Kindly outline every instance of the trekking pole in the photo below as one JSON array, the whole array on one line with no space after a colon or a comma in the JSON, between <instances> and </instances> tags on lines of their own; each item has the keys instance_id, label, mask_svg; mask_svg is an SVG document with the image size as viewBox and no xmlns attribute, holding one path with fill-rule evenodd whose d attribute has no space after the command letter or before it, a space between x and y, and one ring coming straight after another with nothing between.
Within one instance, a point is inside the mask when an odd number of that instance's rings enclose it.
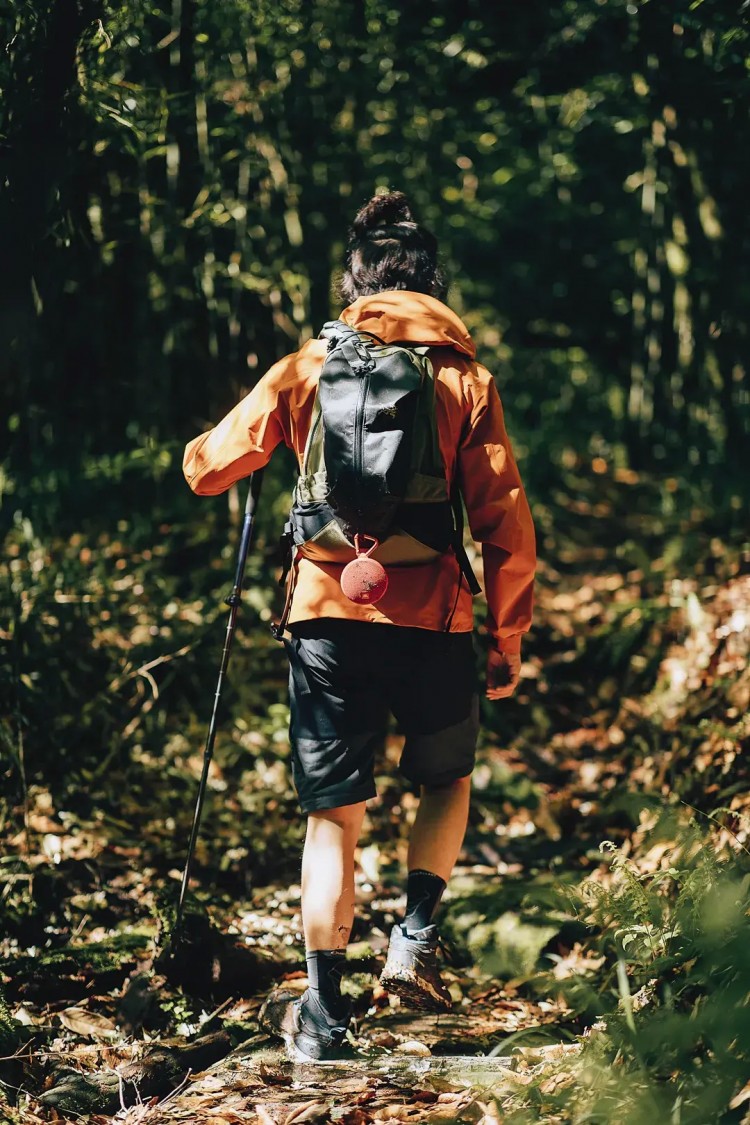
<instances>
[{"instance_id":1,"label":"trekking pole","mask_svg":"<svg viewBox=\"0 0 750 1125\"><path fill-rule=\"evenodd\" d=\"M215 696L204 752L202 772L177 909L173 934L178 934L181 925L184 902L190 878L211 759L216 735L218 711L221 693L230 655L238 610L241 603L243 582L247 559L252 536L255 513L262 486L263 470L258 470L251 474L233 587L225 601L230 609Z\"/></svg>"}]
</instances>

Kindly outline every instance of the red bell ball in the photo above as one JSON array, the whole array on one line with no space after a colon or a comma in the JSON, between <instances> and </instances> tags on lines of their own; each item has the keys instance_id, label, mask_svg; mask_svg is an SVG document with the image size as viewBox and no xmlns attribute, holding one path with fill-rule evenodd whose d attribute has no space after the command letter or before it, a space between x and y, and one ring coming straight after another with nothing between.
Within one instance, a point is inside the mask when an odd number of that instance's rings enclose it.
<instances>
[{"instance_id":1,"label":"red bell ball","mask_svg":"<svg viewBox=\"0 0 750 1125\"><path fill-rule=\"evenodd\" d=\"M373 604L380 600L386 592L388 587L388 577L384 568L378 561L362 554L347 564L342 571L340 582L343 593L350 600L358 604Z\"/></svg>"}]
</instances>

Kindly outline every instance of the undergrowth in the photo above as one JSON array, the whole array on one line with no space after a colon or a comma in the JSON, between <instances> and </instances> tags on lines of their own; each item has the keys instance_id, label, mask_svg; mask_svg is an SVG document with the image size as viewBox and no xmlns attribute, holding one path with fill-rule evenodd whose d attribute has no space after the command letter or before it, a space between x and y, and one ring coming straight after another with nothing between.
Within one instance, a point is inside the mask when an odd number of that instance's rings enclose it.
<instances>
[{"instance_id":1,"label":"undergrowth","mask_svg":"<svg viewBox=\"0 0 750 1125\"><path fill-rule=\"evenodd\" d=\"M557 1067L557 1083L548 1070L529 1093L527 1103L556 1120L634 1125L668 1122L678 1125L701 1125L742 1120L742 1089L750 1073L750 852L724 829L701 824L670 808L638 843L636 851L603 840L601 850L608 863L567 895L578 919L591 928L586 951L601 955L595 972L562 981L561 989L573 1009L599 1013L585 1036L581 1055Z\"/></svg>"},{"instance_id":2,"label":"undergrowth","mask_svg":"<svg viewBox=\"0 0 750 1125\"><path fill-rule=\"evenodd\" d=\"M564 999L570 1015L542 1032L567 1047L563 1057L533 1064L528 1083L494 1093L499 1121L609 1125L710 1125L741 1121L750 1101L741 1094L750 1073L750 856L746 850L747 672L739 645L743 607L736 553L706 551L698 535L679 534L680 545L698 560L684 579L685 560L617 543L613 528L605 551L601 521L575 510L577 541L554 545L558 569L542 569L536 627L524 650L527 674L516 699L486 718L468 846L473 858L517 871L493 888L497 909L534 931L536 965L517 986L520 994ZM22 951L144 919L156 884L171 880L182 858L223 632L235 543L215 513L196 523L143 529L123 519L107 531L46 539L22 516L8 533L0 593L6 659L0 667L0 748L5 801L0 807L0 835L12 843L0 867L0 899L7 950L22 966ZM276 596L271 552L261 544L250 560L245 605L235 645L195 875L213 906L235 904L251 888L296 880L301 828L290 782L284 656L267 631ZM402 796L389 757L368 819L383 871L397 870L406 826L397 809ZM143 873L135 895L127 870L116 849L136 854ZM566 958L563 924L580 951L566 975L557 971ZM495 1053L510 1053L534 1039L523 1028ZM710 588L726 594L726 606L714 608ZM564 889L553 904L551 886L564 873ZM476 908L489 914L486 893Z\"/></svg>"}]
</instances>

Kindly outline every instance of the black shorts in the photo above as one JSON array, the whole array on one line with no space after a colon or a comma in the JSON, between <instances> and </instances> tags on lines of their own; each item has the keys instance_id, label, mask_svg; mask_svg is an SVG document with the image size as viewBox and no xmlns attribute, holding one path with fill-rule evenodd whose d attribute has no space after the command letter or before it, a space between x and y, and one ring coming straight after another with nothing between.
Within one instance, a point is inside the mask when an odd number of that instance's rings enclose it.
<instances>
[{"instance_id":1,"label":"black shorts","mask_svg":"<svg viewBox=\"0 0 750 1125\"><path fill-rule=\"evenodd\" d=\"M285 644L290 663L290 732L293 778L303 812L311 812L360 802L376 795L373 766L374 752L386 729L389 711L393 713L406 739L399 770L412 784L442 786L473 772L478 728L478 703L475 661L471 633L447 633L399 626L329 619L293 624Z\"/></svg>"}]
</instances>

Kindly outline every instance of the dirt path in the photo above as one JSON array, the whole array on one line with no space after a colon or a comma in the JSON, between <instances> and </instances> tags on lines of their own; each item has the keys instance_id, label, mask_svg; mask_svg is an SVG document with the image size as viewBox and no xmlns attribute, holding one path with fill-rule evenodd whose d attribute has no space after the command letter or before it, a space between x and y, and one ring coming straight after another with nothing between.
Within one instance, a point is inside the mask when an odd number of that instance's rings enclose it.
<instances>
[{"instance_id":1,"label":"dirt path","mask_svg":"<svg viewBox=\"0 0 750 1125\"><path fill-rule=\"evenodd\" d=\"M123 1116L124 1122L163 1125L189 1120L227 1123L257 1122L289 1125L293 1122L336 1121L357 1125L384 1120L435 1121L496 1121L496 1105L520 1105L529 1080L546 1069L555 1069L566 1056L581 1049L575 1044L528 1048L510 1057L484 1055L492 1042L499 1046L509 1033L528 1027L547 1028L555 1038L556 1006L507 1001L498 987L483 996L467 999L454 1014L426 1017L391 1009L380 1011L358 1022L355 1038L357 1057L343 1062L292 1064L282 1050L260 1034L200 1075L192 1075L182 1088L154 1107L134 1107Z\"/></svg>"},{"instance_id":2,"label":"dirt path","mask_svg":"<svg viewBox=\"0 0 750 1125\"><path fill-rule=\"evenodd\" d=\"M358 916L358 932L368 936L350 946L346 985L356 1012L353 1061L302 1066L288 1062L278 1045L260 1033L203 1073L193 1076L159 1105L133 1107L121 1119L147 1125L196 1120L276 1123L340 1121L352 1125L381 1120L494 1122L498 1106L522 1107L531 1078L558 1071L563 1060L581 1049L573 1040L578 1025L553 987L546 994L531 983L542 948L553 948L560 965L571 952L560 937L566 923L556 903L544 911L519 904L550 897L548 850L518 833L497 854L507 871L503 878L486 862L459 868L443 910L443 930L451 939L450 953L460 964L446 964L443 972L455 1001L454 1012L438 1016L409 1012L380 988L377 976L399 898L372 898L364 871L359 875L364 902ZM269 889L265 901L257 899L244 927L258 936L273 918L274 942L299 941L298 887ZM227 1008L221 1018L231 1023L233 1016L252 1027L264 997L260 996ZM276 982L301 993L307 985L301 968ZM478 855L482 834L473 832L469 855ZM502 980L490 969L503 963Z\"/></svg>"}]
</instances>

